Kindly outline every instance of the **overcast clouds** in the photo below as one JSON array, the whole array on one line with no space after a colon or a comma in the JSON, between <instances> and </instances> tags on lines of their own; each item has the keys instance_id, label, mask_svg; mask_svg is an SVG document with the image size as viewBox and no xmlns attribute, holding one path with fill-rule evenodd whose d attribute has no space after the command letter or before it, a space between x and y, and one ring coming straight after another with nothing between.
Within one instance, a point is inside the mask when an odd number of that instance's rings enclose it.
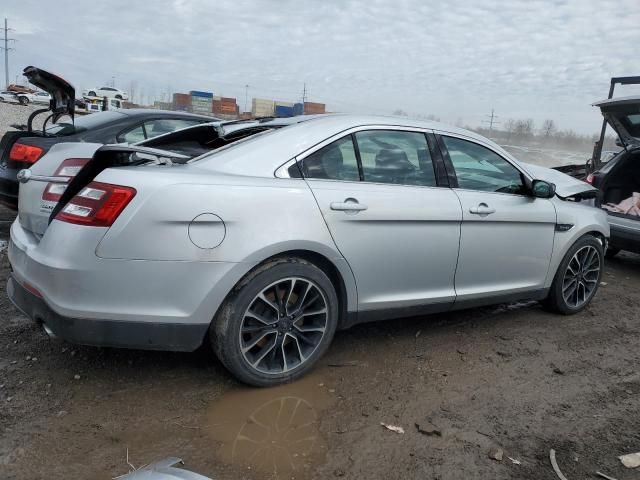
<instances>
[{"instance_id":1,"label":"overcast clouds","mask_svg":"<svg viewBox=\"0 0 640 480\"><path fill-rule=\"evenodd\" d=\"M610 76L640 75L638 52L640 41L640 1L634 0L517 1L508 0L441 2L422 0L387 1L219 0L130 1L104 0L96 2L19 0L3 0L0 13L9 18L12 36L18 40L10 58L11 81L27 65L38 65L61 74L79 89L103 84L115 76L116 85L127 90L134 79L146 95L160 96L168 91L209 90L225 96L236 96L242 109L244 105L244 84L250 84L249 95L298 102L305 81L312 101L325 102L330 110L389 114L397 108L415 114L434 114L451 123L461 120L475 127L493 107L501 118L533 117L538 125L545 118L554 118L560 127L587 133L597 132L601 116L588 104L607 95ZM625 92L640 92L627 87Z\"/></svg>"}]
</instances>

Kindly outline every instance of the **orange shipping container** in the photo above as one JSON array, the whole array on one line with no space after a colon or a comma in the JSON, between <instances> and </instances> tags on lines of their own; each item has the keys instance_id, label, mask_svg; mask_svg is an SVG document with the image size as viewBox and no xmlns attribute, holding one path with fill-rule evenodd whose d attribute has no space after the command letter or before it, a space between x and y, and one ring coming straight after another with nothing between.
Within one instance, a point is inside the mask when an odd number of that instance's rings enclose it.
<instances>
[{"instance_id":1,"label":"orange shipping container","mask_svg":"<svg viewBox=\"0 0 640 480\"><path fill-rule=\"evenodd\" d=\"M325 113L325 104L312 102L305 102L304 105L304 113L307 114L321 114Z\"/></svg>"}]
</instances>

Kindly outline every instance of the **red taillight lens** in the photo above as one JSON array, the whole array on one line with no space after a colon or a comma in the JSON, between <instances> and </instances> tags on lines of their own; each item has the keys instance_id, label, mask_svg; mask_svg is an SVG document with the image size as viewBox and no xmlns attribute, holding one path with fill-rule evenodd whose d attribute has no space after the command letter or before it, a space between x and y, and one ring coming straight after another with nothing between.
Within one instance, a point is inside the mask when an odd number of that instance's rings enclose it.
<instances>
[{"instance_id":1,"label":"red taillight lens","mask_svg":"<svg viewBox=\"0 0 640 480\"><path fill-rule=\"evenodd\" d=\"M590 174L586 177L585 182L592 185L593 185L594 177L594 175L592 174Z\"/></svg>"},{"instance_id":2,"label":"red taillight lens","mask_svg":"<svg viewBox=\"0 0 640 480\"><path fill-rule=\"evenodd\" d=\"M53 176L59 176L73 178L90 159L76 158L72 158L70 159L66 159L55 172ZM62 194L65 190L67 185L65 184L48 183L43 193L42 198L43 200L57 202L60 200Z\"/></svg>"},{"instance_id":3,"label":"red taillight lens","mask_svg":"<svg viewBox=\"0 0 640 480\"><path fill-rule=\"evenodd\" d=\"M31 163L31 164L36 162L40 159L44 152L42 148L34 146L17 143L15 143L12 147L10 151L9 158L12 161Z\"/></svg>"},{"instance_id":4,"label":"red taillight lens","mask_svg":"<svg viewBox=\"0 0 640 480\"><path fill-rule=\"evenodd\" d=\"M136 194L135 188L96 182L92 182L85 187L59 212L55 218L60 221L82 225L108 227L112 225L119 215Z\"/></svg>"}]
</instances>

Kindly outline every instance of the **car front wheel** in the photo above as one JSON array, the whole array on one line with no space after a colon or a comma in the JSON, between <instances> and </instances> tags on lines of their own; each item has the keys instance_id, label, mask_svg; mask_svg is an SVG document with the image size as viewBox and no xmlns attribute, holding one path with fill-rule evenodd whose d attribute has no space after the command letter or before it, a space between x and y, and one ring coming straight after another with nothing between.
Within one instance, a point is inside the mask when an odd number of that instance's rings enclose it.
<instances>
[{"instance_id":1,"label":"car front wheel","mask_svg":"<svg viewBox=\"0 0 640 480\"><path fill-rule=\"evenodd\" d=\"M245 277L224 302L212 324L210 336L213 348L221 362L240 380L251 385L265 387L292 381L305 374L326 351L333 338L338 321L338 300L335 289L326 274L315 265L303 259L290 257L276 259L259 267Z\"/></svg>"},{"instance_id":2,"label":"car front wheel","mask_svg":"<svg viewBox=\"0 0 640 480\"><path fill-rule=\"evenodd\" d=\"M568 315L580 312L588 305L597 292L604 267L604 255L602 243L592 235L586 235L578 240L568 251L562 261L557 271L548 296L544 303L547 308L558 313Z\"/></svg>"}]
</instances>

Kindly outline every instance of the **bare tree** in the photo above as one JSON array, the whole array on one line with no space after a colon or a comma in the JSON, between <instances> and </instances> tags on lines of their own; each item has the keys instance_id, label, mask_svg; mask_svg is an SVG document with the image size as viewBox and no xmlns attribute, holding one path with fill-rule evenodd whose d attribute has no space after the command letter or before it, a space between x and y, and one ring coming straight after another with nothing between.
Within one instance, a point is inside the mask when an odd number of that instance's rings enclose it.
<instances>
[{"instance_id":1,"label":"bare tree","mask_svg":"<svg viewBox=\"0 0 640 480\"><path fill-rule=\"evenodd\" d=\"M541 133L546 139L555 135L557 131L557 127L553 119L548 119L543 122L543 124L541 129Z\"/></svg>"},{"instance_id":2,"label":"bare tree","mask_svg":"<svg viewBox=\"0 0 640 480\"><path fill-rule=\"evenodd\" d=\"M505 131L507 134L507 142L511 137L514 133L516 128L516 121L513 119L508 119L504 124Z\"/></svg>"},{"instance_id":3,"label":"bare tree","mask_svg":"<svg viewBox=\"0 0 640 480\"><path fill-rule=\"evenodd\" d=\"M521 139L528 139L532 137L534 132L534 123L532 119L521 119L516 121L515 126L514 132L515 136Z\"/></svg>"}]
</instances>

